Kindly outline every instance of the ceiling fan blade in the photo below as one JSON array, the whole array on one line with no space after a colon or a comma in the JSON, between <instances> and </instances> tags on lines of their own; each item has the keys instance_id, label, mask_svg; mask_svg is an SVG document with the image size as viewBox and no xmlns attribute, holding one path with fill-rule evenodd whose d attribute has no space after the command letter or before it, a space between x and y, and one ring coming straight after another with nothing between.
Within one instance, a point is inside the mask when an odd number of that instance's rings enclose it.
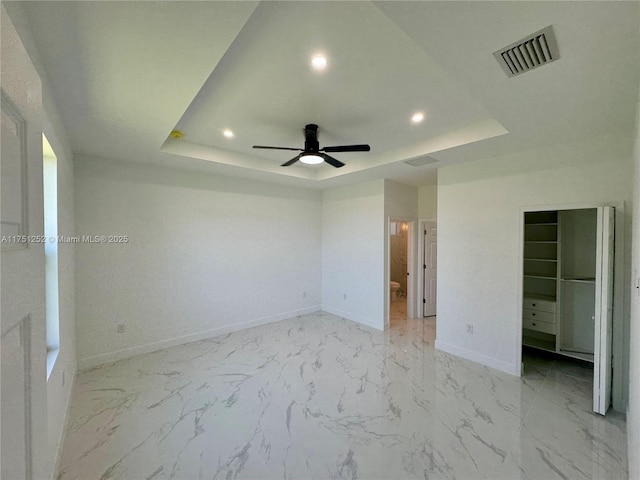
<instances>
[{"instance_id":1,"label":"ceiling fan blade","mask_svg":"<svg viewBox=\"0 0 640 480\"><path fill-rule=\"evenodd\" d=\"M281 166L286 167L291 165L298 161L302 154L300 154L290 160L282 164Z\"/></svg>"},{"instance_id":2,"label":"ceiling fan blade","mask_svg":"<svg viewBox=\"0 0 640 480\"><path fill-rule=\"evenodd\" d=\"M360 144L356 145L334 146L325 147L321 149L321 151L328 152L366 152L370 151L370 146L366 144Z\"/></svg>"},{"instance_id":3,"label":"ceiling fan blade","mask_svg":"<svg viewBox=\"0 0 640 480\"><path fill-rule=\"evenodd\" d=\"M254 145L253 148L256 149L267 149L282 150L301 151L303 150L299 148L286 147L268 146L266 146Z\"/></svg>"},{"instance_id":4,"label":"ceiling fan blade","mask_svg":"<svg viewBox=\"0 0 640 480\"><path fill-rule=\"evenodd\" d=\"M319 153L319 154L325 161L327 163L333 166L333 167L338 168L343 167L345 164L334 158L324 153Z\"/></svg>"}]
</instances>

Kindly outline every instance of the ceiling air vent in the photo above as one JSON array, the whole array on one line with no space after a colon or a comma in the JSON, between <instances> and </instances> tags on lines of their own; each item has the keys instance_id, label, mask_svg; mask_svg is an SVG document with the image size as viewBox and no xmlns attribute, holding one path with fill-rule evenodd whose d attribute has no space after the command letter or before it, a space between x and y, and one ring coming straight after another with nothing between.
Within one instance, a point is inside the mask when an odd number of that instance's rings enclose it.
<instances>
[{"instance_id":1,"label":"ceiling air vent","mask_svg":"<svg viewBox=\"0 0 640 480\"><path fill-rule=\"evenodd\" d=\"M439 160L429 156L424 156L422 157L415 158L408 160L407 160L403 163L416 167L423 166L429 164L437 163Z\"/></svg>"},{"instance_id":2,"label":"ceiling air vent","mask_svg":"<svg viewBox=\"0 0 640 480\"><path fill-rule=\"evenodd\" d=\"M559 58L559 54L556 39L551 25L530 35L523 39L493 53L494 56L505 72L508 77L513 77L552 62Z\"/></svg>"}]
</instances>

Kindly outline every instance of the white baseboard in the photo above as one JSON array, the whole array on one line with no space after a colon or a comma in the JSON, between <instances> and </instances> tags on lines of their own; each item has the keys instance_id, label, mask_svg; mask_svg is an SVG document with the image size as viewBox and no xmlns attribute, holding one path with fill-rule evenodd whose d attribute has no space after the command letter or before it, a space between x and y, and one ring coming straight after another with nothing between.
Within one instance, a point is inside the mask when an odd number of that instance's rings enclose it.
<instances>
[{"instance_id":1,"label":"white baseboard","mask_svg":"<svg viewBox=\"0 0 640 480\"><path fill-rule=\"evenodd\" d=\"M435 344L435 348L448 353L474 362L512 375L519 376L520 374L520 365L510 363L473 351L454 345L441 341L436 338Z\"/></svg>"},{"instance_id":2,"label":"white baseboard","mask_svg":"<svg viewBox=\"0 0 640 480\"><path fill-rule=\"evenodd\" d=\"M237 324L220 327L204 331L132 347L99 355L78 359L78 370L86 370L103 364L110 363L123 359L172 347L222 335L249 328L279 321L297 316L315 312L322 310L320 305L309 307L251 320Z\"/></svg>"},{"instance_id":3,"label":"white baseboard","mask_svg":"<svg viewBox=\"0 0 640 480\"><path fill-rule=\"evenodd\" d=\"M627 428L627 451L629 452L638 451L638 447L640 447L640 432L638 431L640 425L636 417L638 414L637 410L640 405L635 407L635 411L629 402L626 412ZM628 465L629 479L640 479L640 460L637 455L628 455Z\"/></svg>"},{"instance_id":4,"label":"white baseboard","mask_svg":"<svg viewBox=\"0 0 640 480\"><path fill-rule=\"evenodd\" d=\"M370 318L365 317L355 314L348 312L342 311L331 306L323 305L322 307L322 311L359 323L378 330L384 330L383 326L375 324Z\"/></svg>"}]
</instances>

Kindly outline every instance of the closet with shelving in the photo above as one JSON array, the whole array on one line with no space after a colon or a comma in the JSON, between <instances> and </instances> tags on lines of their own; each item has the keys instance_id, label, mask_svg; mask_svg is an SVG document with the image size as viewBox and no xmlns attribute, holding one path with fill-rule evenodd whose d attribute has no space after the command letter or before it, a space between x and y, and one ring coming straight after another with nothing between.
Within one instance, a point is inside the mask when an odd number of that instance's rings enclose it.
<instances>
[{"instance_id":1,"label":"closet with shelving","mask_svg":"<svg viewBox=\"0 0 640 480\"><path fill-rule=\"evenodd\" d=\"M524 213L522 345L594 363L594 410L603 413L608 405L606 387L598 383L597 398L595 381L610 383L610 340L612 308L613 255L613 206L565 210L533 211Z\"/></svg>"}]
</instances>

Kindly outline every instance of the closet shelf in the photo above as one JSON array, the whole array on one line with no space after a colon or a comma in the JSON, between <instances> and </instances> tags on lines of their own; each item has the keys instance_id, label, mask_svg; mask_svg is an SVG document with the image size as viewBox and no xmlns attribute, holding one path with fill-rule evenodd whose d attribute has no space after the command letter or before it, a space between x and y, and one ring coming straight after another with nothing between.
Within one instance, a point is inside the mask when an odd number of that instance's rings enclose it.
<instances>
[{"instance_id":1,"label":"closet shelf","mask_svg":"<svg viewBox=\"0 0 640 480\"><path fill-rule=\"evenodd\" d=\"M532 293L525 292L523 296L524 299L539 300L541 300L551 302L556 302L556 296L540 294Z\"/></svg>"},{"instance_id":2,"label":"closet shelf","mask_svg":"<svg viewBox=\"0 0 640 480\"><path fill-rule=\"evenodd\" d=\"M530 261L547 262L552 262L557 263L557 259L552 259L534 258L526 258L525 256L524 260L526 261Z\"/></svg>"},{"instance_id":3,"label":"closet shelf","mask_svg":"<svg viewBox=\"0 0 640 480\"><path fill-rule=\"evenodd\" d=\"M565 278L561 278L561 281L573 282L582 283L595 283L595 278L591 277L563 277Z\"/></svg>"},{"instance_id":4,"label":"closet shelf","mask_svg":"<svg viewBox=\"0 0 640 480\"><path fill-rule=\"evenodd\" d=\"M525 240L525 243L540 244L556 244L559 242L555 241L541 241Z\"/></svg>"},{"instance_id":5,"label":"closet shelf","mask_svg":"<svg viewBox=\"0 0 640 480\"><path fill-rule=\"evenodd\" d=\"M546 222L541 222L539 223L526 223L526 226L531 226L548 225L558 225L558 223L554 222L550 222L544 223Z\"/></svg>"},{"instance_id":6,"label":"closet shelf","mask_svg":"<svg viewBox=\"0 0 640 480\"><path fill-rule=\"evenodd\" d=\"M557 280L557 277L553 276L536 275L532 274L524 274L524 277L542 279Z\"/></svg>"}]
</instances>

